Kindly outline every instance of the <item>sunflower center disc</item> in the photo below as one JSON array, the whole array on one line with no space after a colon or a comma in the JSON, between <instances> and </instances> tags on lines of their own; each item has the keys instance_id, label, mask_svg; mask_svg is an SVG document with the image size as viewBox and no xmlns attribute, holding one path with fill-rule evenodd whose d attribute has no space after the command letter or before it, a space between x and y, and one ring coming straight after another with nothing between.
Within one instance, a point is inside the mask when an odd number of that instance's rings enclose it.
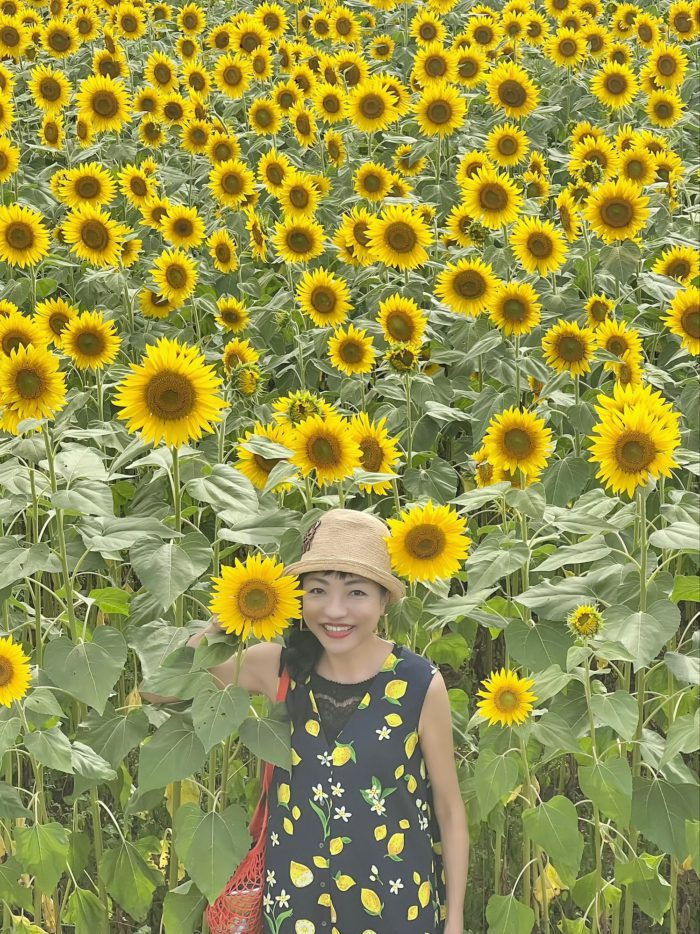
<instances>
[{"instance_id":1,"label":"sunflower center disc","mask_svg":"<svg viewBox=\"0 0 700 934\"><path fill-rule=\"evenodd\" d=\"M606 88L610 94L617 95L623 94L627 89L627 82L622 76L614 75L609 77L606 83Z\"/></svg>"},{"instance_id":2,"label":"sunflower center disc","mask_svg":"<svg viewBox=\"0 0 700 934\"><path fill-rule=\"evenodd\" d=\"M409 554L423 560L434 558L443 552L445 544L445 537L443 531L434 525L424 524L415 527L406 534L405 547Z\"/></svg>"},{"instance_id":3,"label":"sunflower center disc","mask_svg":"<svg viewBox=\"0 0 700 934\"><path fill-rule=\"evenodd\" d=\"M477 64L473 59L465 58L460 62L458 70L461 77L466 78L473 77L477 71Z\"/></svg>"},{"instance_id":4,"label":"sunflower center disc","mask_svg":"<svg viewBox=\"0 0 700 934\"><path fill-rule=\"evenodd\" d=\"M559 48L561 53L565 57L570 57L576 54L577 48L576 44L573 40L569 39L564 39L561 43Z\"/></svg>"},{"instance_id":5,"label":"sunflower center disc","mask_svg":"<svg viewBox=\"0 0 700 934\"><path fill-rule=\"evenodd\" d=\"M382 116L386 108L383 98L378 95L371 94L365 96L362 101L360 108L363 116L376 119Z\"/></svg>"},{"instance_id":6,"label":"sunflower center disc","mask_svg":"<svg viewBox=\"0 0 700 934\"><path fill-rule=\"evenodd\" d=\"M237 597L238 611L245 617L258 620L270 616L275 608L275 600L273 590L263 582L255 581L248 581L242 585Z\"/></svg>"},{"instance_id":7,"label":"sunflower center disc","mask_svg":"<svg viewBox=\"0 0 700 934\"><path fill-rule=\"evenodd\" d=\"M492 40L492 32L487 26L482 26L475 29L474 37L476 42L481 45L486 45Z\"/></svg>"},{"instance_id":8,"label":"sunflower center disc","mask_svg":"<svg viewBox=\"0 0 700 934\"><path fill-rule=\"evenodd\" d=\"M394 312L388 316L386 323L387 330L396 341L403 342L409 342L413 336L414 330L411 320L402 312Z\"/></svg>"},{"instance_id":9,"label":"sunflower center disc","mask_svg":"<svg viewBox=\"0 0 700 934\"><path fill-rule=\"evenodd\" d=\"M532 442L527 432L522 429L514 428L506 432L504 438L504 446L509 454L513 455L517 458L524 458L532 451Z\"/></svg>"},{"instance_id":10,"label":"sunflower center disc","mask_svg":"<svg viewBox=\"0 0 700 934\"><path fill-rule=\"evenodd\" d=\"M634 159L628 163L627 168L627 173L630 178L639 178L643 175L644 167L641 161Z\"/></svg>"},{"instance_id":11,"label":"sunflower center disc","mask_svg":"<svg viewBox=\"0 0 700 934\"><path fill-rule=\"evenodd\" d=\"M10 332L9 334L6 334L2 342L2 351L8 356L15 350L21 347L27 346L29 342L20 334Z\"/></svg>"},{"instance_id":12,"label":"sunflower center disc","mask_svg":"<svg viewBox=\"0 0 700 934\"><path fill-rule=\"evenodd\" d=\"M113 117L118 113L119 107L116 97L110 92L98 92L94 97L92 103L93 111L102 118Z\"/></svg>"},{"instance_id":13,"label":"sunflower center disc","mask_svg":"<svg viewBox=\"0 0 700 934\"><path fill-rule=\"evenodd\" d=\"M433 77L443 75L446 73L446 62L441 56L436 56L428 59L425 66L426 72Z\"/></svg>"},{"instance_id":14,"label":"sunflower center disc","mask_svg":"<svg viewBox=\"0 0 700 934\"><path fill-rule=\"evenodd\" d=\"M224 49L228 47L230 41L229 36L225 33L221 33L216 36L215 42L217 49Z\"/></svg>"},{"instance_id":15,"label":"sunflower center disc","mask_svg":"<svg viewBox=\"0 0 700 934\"><path fill-rule=\"evenodd\" d=\"M80 236L85 246L92 250L99 251L105 250L109 243L109 236L107 231L101 222L94 220L88 220L82 226L80 232Z\"/></svg>"},{"instance_id":16,"label":"sunflower center disc","mask_svg":"<svg viewBox=\"0 0 700 934\"><path fill-rule=\"evenodd\" d=\"M649 41L652 37L652 33L650 28L645 24L639 28L639 37L644 41Z\"/></svg>"},{"instance_id":17,"label":"sunflower center disc","mask_svg":"<svg viewBox=\"0 0 700 934\"><path fill-rule=\"evenodd\" d=\"M284 179L284 172L278 165L270 165L267 169L267 176L269 181L276 185L280 185Z\"/></svg>"},{"instance_id":18,"label":"sunflower center disc","mask_svg":"<svg viewBox=\"0 0 700 934\"><path fill-rule=\"evenodd\" d=\"M48 123L44 129L44 136L48 143L55 143L59 136L58 128L55 123Z\"/></svg>"},{"instance_id":19,"label":"sunflower center disc","mask_svg":"<svg viewBox=\"0 0 700 934\"><path fill-rule=\"evenodd\" d=\"M365 189L369 192L374 193L382 189L382 181L378 175L369 173L363 179L363 184Z\"/></svg>"},{"instance_id":20,"label":"sunflower center disc","mask_svg":"<svg viewBox=\"0 0 700 934\"><path fill-rule=\"evenodd\" d=\"M324 287L314 289L311 298L311 303L315 310L322 314L328 314L334 310L336 302L335 295L331 290Z\"/></svg>"},{"instance_id":21,"label":"sunflower center disc","mask_svg":"<svg viewBox=\"0 0 700 934\"><path fill-rule=\"evenodd\" d=\"M527 245L528 250L533 256L540 257L549 257L552 253L552 244L549 238L545 234L537 233L532 235L528 238Z\"/></svg>"},{"instance_id":22,"label":"sunflower center disc","mask_svg":"<svg viewBox=\"0 0 700 934\"><path fill-rule=\"evenodd\" d=\"M300 254L308 252L312 245L308 236L304 231L293 231L288 239L288 245L292 251Z\"/></svg>"},{"instance_id":23,"label":"sunflower center disc","mask_svg":"<svg viewBox=\"0 0 700 934\"><path fill-rule=\"evenodd\" d=\"M0 662L0 687L3 687L10 682L14 674L13 668L8 659L2 659Z\"/></svg>"},{"instance_id":24,"label":"sunflower center disc","mask_svg":"<svg viewBox=\"0 0 700 934\"><path fill-rule=\"evenodd\" d=\"M221 186L226 193L232 195L238 194L242 190L241 178L235 173L227 173L222 177Z\"/></svg>"},{"instance_id":25,"label":"sunflower center disc","mask_svg":"<svg viewBox=\"0 0 700 934\"><path fill-rule=\"evenodd\" d=\"M604 223L613 228L622 228L627 226L633 218L633 210L632 206L628 201L620 199L612 199L605 204L601 210L601 215Z\"/></svg>"},{"instance_id":26,"label":"sunflower center disc","mask_svg":"<svg viewBox=\"0 0 700 934\"><path fill-rule=\"evenodd\" d=\"M231 252L229 247L225 244L218 244L215 251L217 259L220 263L228 263L231 259Z\"/></svg>"},{"instance_id":27,"label":"sunflower center disc","mask_svg":"<svg viewBox=\"0 0 700 934\"><path fill-rule=\"evenodd\" d=\"M508 711L513 710L517 703L517 698L513 691L507 690L499 691L497 705L500 709Z\"/></svg>"},{"instance_id":28,"label":"sunflower center disc","mask_svg":"<svg viewBox=\"0 0 700 934\"><path fill-rule=\"evenodd\" d=\"M300 134L304 135L308 135L311 129L309 120L307 115L301 114L303 115L298 116L296 122L296 126Z\"/></svg>"},{"instance_id":29,"label":"sunflower center disc","mask_svg":"<svg viewBox=\"0 0 700 934\"><path fill-rule=\"evenodd\" d=\"M589 47L592 52L597 52L601 50L603 45L603 41L601 37L595 35L590 37L588 41Z\"/></svg>"},{"instance_id":30,"label":"sunflower center disc","mask_svg":"<svg viewBox=\"0 0 700 934\"><path fill-rule=\"evenodd\" d=\"M165 277L167 282L172 288L179 289L183 288L187 282L187 274L185 269L176 265L170 265L167 270Z\"/></svg>"},{"instance_id":31,"label":"sunflower center disc","mask_svg":"<svg viewBox=\"0 0 700 934\"><path fill-rule=\"evenodd\" d=\"M183 114L182 106L176 102L169 102L164 109L164 114L166 118L172 121L176 121L182 118Z\"/></svg>"},{"instance_id":32,"label":"sunflower center disc","mask_svg":"<svg viewBox=\"0 0 700 934\"><path fill-rule=\"evenodd\" d=\"M154 76L159 84L163 85L167 84L171 81L172 75L170 68L163 64L158 64L154 69Z\"/></svg>"},{"instance_id":33,"label":"sunflower center disc","mask_svg":"<svg viewBox=\"0 0 700 934\"><path fill-rule=\"evenodd\" d=\"M272 122L272 115L269 109L264 107L260 107L255 114L255 118L260 126L265 127L269 126Z\"/></svg>"},{"instance_id":34,"label":"sunflower center disc","mask_svg":"<svg viewBox=\"0 0 700 934\"><path fill-rule=\"evenodd\" d=\"M323 99L323 107L326 112L334 114L339 112L340 106L338 101L336 97L332 96L329 96Z\"/></svg>"},{"instance_id":35,"label":"sunflower center disc","mask_svg":"<svg viewBox=\"0 0 700 934\"><path fill-rule=\"evenodd\" d=\"M194 389L189 379L177 373L169 372L163 372L153 376L146 388L145 398L146 404L152 414L158 418L165 420L173 420L186 418L194 408L196 400Z\"/></svg>"},{"instance_id":36,"label":"sunflower center disc","mask_svg":"<svg viewBox=\"0 0 700 934\"><path fill-rule=\"evenodd\" d=\"M607 307L602 303L596 300L592 305L590 309L590 313L592 318L596 321L601 321L605 320L607 313Z\"/></svg>"},{"instance_id":37,"label":"sunflower center disc","mask_svg":"<svg viewBox=\"0 0 700 934\"><path fill-rule=\"evenodd\" d=\"M671 105L667 103L662 101L657 104L656 109L656 113L658 117L665 120L670 118L673 114L673 109Z\"/></svg>"},{"instance_id":38,"label":"sunflower center disc","mask_svg":"<svg viewBox=\"0 0 700 934\"><path fill-rule=\"evenodd\" d=\"M363 348L358 342L347 340L343 344L340 350L340 355L344 362L351 364L353 364L361 362L363 358Z\"/></svg>"},{"instance_id":39,"label":"sunflower center disc","mask_svg":"<svg viewBox=\"0 0 700 934\"><path fill-rule=\"evenodd\" d=\"M53 102L59 99L61 94L61 88L58 82L52 78L44 78L40 83L40 94L45 100Z\"/></svg>"},{"instance_id":40,"label":"sunflower center disc","mask_svg":"<svg viewBox=\"0 0 700 934\"><path fill-rule=\"evenodd\" d=\"M512 79L504 81L499 90L499 97L502 102L512 107L521 107L527 102L527 94L525 88L519 83Z\"/></svg>"},{"instance_id":41,"label":"sunflower center disc","mask_svg":"<svg viewBox=\"0 0 700 934\"><path fill-rule=\"evenodd\" d=\"M135 18L129 15L122 17L122 27L124 31L128 33L137 31L138 26Z\"/></svg>"},{"instance_id":42,"label":"sunflower center disc","mask_svg":"<svg viewBox=\"0 0 700 934\"><path fill-rule=\"evenodd\" d=\"M9 163L9 159L4 153L0 153L0 171L4 170L8 167Z\"/></svg>"},{"instance_id":43,"label":"sunflower center disc","mask_svg":"<svg viewBox=\"0 0 700 934\"><path fill-rule=\"evenodd\" d=\"M225 83L232 87L238 86L242 78L241 70L235 66L228 66L223 73L223 78Z\"/></svg>"},{"instance_id":44,"label":"sunflower center disc","mask_svg":"<svg viewBox=\"0 0 700 934\"><path fill-rule=\"evenodd\" d=\"M332 441L323 436L319 436L312 439L309 448L310 458L313 463L322 466L337 464L339 459L337 455L336 448Z\"/></svg>"},{"instance_id":45,"label":"sunflower center disc","mask_svg":"<svg viewBox=\"0 0 700 934\"><path fill-rule=\"evenodd\" d=\"M501 154L509 156L514 155L517 151L517 141L512 137L503 137L498 144L498 149Z\"/></svg>"},{"instance_id":46,"label":"sunflower center disc","mask_svg":"<svg viewBox=\"0 0 700 934\"><path fill-rule=\"evenodd\" d=\"M290 200L293 206L300 209L306 208L309 203L309 197L307 191L300 187L296 187L290 190Z\"/></svg>"},{"instance_id":47,"label":"sunflower center disc","mask_svg":"<svg viewBox=\"0 0 700 934\"><path fill-rule=\"evenodd\" d=\"M485 281L475 270L463 270L454 277L453 286L455 292L464 297L472 299L479 297L485 293Z\"/></svg>"},{"instance_id":48,"label":"sunflower center disc","mask_svg":"<svg viewBox=\"0 0 700 934\"><path fill-rule=\"evenodd\" d=\"M49 318L49 327L54 334L59 335L68 323L68 319L64 314L56 313Z\"/></svg>"},{"instance_id":49,"label":"sunflower center disc","mask_svg":"<svg viewBox=\"0 0 700 934\"><path fill-rule=\"evenodd\" d=\"M584 358L585 352L585 348L579 339L574 336L566 336L561 338L558 343L557 348L560 357L569 362L577 362Z\"/></svg>"},{"instance_id":50,"label":"sunflower center disc","mask_svg":"<svg viewBox=\"0 0 700 934\"><path fill-rule=\"evenodd\" d=\"M193 232L193 227L192 222L184 218L182 218L177 220L174 226L175 232L179 237L190 237Z\"/></svg>"},{"instance_id":51,"label":"sunflower center disc","mask_svg":"<svg viewBox=\"0 0 700 934\"><path fill-rule=\"evenodd\" d=\"M430 103L426 112L429 119L435 124L443 124L448 122L452 115L452 109L448 102L439 100Z\"/></svg>"},{"instance_id":52,"label":"sunflower center disc","mask_svg":"<svg viewBox=\"0 0 700 934\"><path fill-rule=\"evenodd\" d=\"M239 316L237 311L231 310L225 310L221 312L221 318L224 322L228 324L235 325L239 320Z\"/></svg>"},{"instance_id":53,"label":"sunflower center disc","mask_svg":"<svg viewBox=\"0 0 700 934\"><path fill-rule=\"evenodd\" d=\"M482 191L480 195L480 203L483 208L490 211L499 211L504 209L507 204L507 197L504 191L500 186L492 185L487 185Z\"/></svg>"},{"instance_id":54,"label":"sunflower center disc","mask_svg":"<svg viewBox=\"0 0 700 934\"><path fill-rule=\"evenodd\" d=\"M25 222L15 222L10 224L6 230L5 235L6 242L15 250L25 250L29 248L33 245L34 239L31 228Z\"/></svg>"},{"instance_id":55,"label":"sunflower center disc","mask_svg":"<svg viewBox=\"0 0 700 934\"><path fill-rule=\"evenodd\" d=\"M38 373L34 370L20 370L17 374L15 380L15 386L23 399L34 399L40 396L44 387L43 381Z\"/></svg>"},{"instance_id":56,"label":"sunflower center disc","mask_svg":"<svg viewBox=\"0 0 700 934\"><path fill-rule=\"evenodd\" d=\"M260 42L257 36L253 34L249 34L243 38L240 44L242 49L249 53L255 50L260 44Z\"/></svg>"},{"instance_id":57,"label":"sunflower center disc","mask_svg":"<svg viewBox=\"0 0 700 934\"><path fill-rule=\"evenodd\" d=\"M5 26L0 34L0 37L5 45L11 48L19 44L19 34L18 30L10 26Z\"/></svg>"},{"instance_id":58,"label":"sunflower center disc","mask_svg":"<svg viewBox=\"0 0 700 934\"><path fill-rule=\"evenodd\" d=\"M671 76L676 70L676 61L670 56L661 56L658 60L657 67L659 72L666 77Z\"/></svg>"},{"instance_id":59,"label":"sunflower center disc","mask_svg":"<svg viewBox=\"0 0 700 934\"><path fill-rule=\"evenodd\" d=\"M616 453L619 467L626 472L635 473L645 469L651 462L656 452L654 447L649 437L641 432L631 432L621 438L616 446Z\"/></svg>"},{"instance_id":60,"label":"sunflower center disc","mask_svg":"<svg viewBox=\"0 0 700 934\"><path fill-rule=\"evenodd\" d=\"M383 457L381 446L374 438L367 438L360 441L360 446L362 453L361 461L364 469L369 472L378 472L381 466Z\"/></svg>"},{"instance_id":61,"label":"sunflower center disc","mask_svg":"<svg viewBox=\"0 0 700 934\"><path fill-rule=\"evenodd\" d=\"M91 199L96 197L100 191L100 186L96 179L92 178L83 178L78 181L75 189L78 196L84 199Z\"/></svg>"},{"instance_id":62,"label":"sunflower center disc","mask_svg":"<svg viewBox=\"0 0 700 934\"><path fill-rule=\"evenodd\" d=\"M386 241L392 250L401 253L408 253L412 251L417 243L417 238L413 229L406 222L395 222L388 227L385 234Z\"/></svg>"},{"instance_id":63,"label":"sunflower center disc","mask_svg":"<svg viewBox=\"0 0 700 934\"><path fill-rule=\"evenodd\" d=\"M521 322L526 318L525 308L520 300L512 298L506 301L503 307L503 312L504 316L508 321L515 322Z\"/></svg>"},{"instance_id":64,"label":"sunflower center disc","mask_svg":"<svg viewBox=\"0 0 700 934\"><path fill-rule=\"evenodd\" d=\"M700 307L696 306L691 306L684 313L681 320L684 331L694 339L700 339Z\"/></svg>"},{"instance_id":65,"label":"sunflower center disc","mask_svg":"<svg viewBox=\"0 0 700 934\"><path fill-rule=\"evenodd\" d=\"M76 345L79 351L86 356L97 356L104 350L104 343L100 335L95 333L86 332L79 335L76 340Z\"/></svg>"},{"instance_id":66,"label":"sunflower center disc","mask_svg":"<svg viewBox=\"0 0 700 934\"><path fill-rule=\"evenodd\" d=\"M682 33L689 32L692 27L692 22L688 14L684 13L679 13L675 18L674 24L677 30Z\"/></svg>"},{"instance_id":67,"label":"sunflower center disc","mask_svg":"<svg viewBox=\"0 0 700 934\"><path fill-rule=\"evenodd\" d=\"M198 146L204 145L207 140L207 136L206 132L202 129L197 127L191 130L190 138L193 143Z\"/></svg>"},{"instance_id":68,"label":"sunflower center disc","mask_svg":"<svg viewBox=\"0 0 700 934\"><path fill-rule=\"evenodd\" d=\"M196 28L198 24L198 20L197 17L191 14L186 14L183 21L186 28L191 30Z\"/></svg>"},{"instance_id":69,"label":"sunflower center disc","mask_svg":"<svg viewBox=\"0 0 700 934\"><path fill-rule=\"evenodd\" d=\"M628 348L626 342L620 338L613 337L607 344L606 349L617 356L621 356Z\"/></svg>"},{"instance_id":70,"label":"sunflower center disc","mask_svg":"<svg viewBox=\"0 0 700 934\"><path fill-rule=\"evenodd\" d=\"M54 32L51 37L50 44L53 49L60 52L65 51L70 47L71 42L70 38L67 34L60 32Z\"/></svg>"},{"instance_id":71,"label":"sunflower center disc","mask_svg":"<svg viewBox=\"0 0 700 934\"><path fill-rule=\"evenodd\" d=\"M370 241L367 235L368 227L367 223L361 221L354 225L353 230L353 235L358 244L364 247L368 247Z\"/></svg>"}]
</instances>

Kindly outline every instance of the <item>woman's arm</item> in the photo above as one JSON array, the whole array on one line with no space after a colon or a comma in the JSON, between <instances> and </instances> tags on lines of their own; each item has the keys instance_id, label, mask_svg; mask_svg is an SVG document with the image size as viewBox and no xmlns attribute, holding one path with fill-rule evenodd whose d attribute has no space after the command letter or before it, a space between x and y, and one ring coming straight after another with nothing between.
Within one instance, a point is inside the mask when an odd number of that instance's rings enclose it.
<instances>
[{"instance_id":1,"label":"woman's arm","mask_svg":"<svg viewBox=\"0 0 700 934\"><path fill-rule=\"evenodd\" d=\"M205 636L221 632L221 628L218 624L217 618L214 616L208 625L199 632L195 634L187 641L186 645L195 648L203 640ZM146 701L154 704L175 703L181 702L182 698L167 696L146 692L140 692L140 696ZM221 666L215 666L207 670L216 678L217 674L217 669Z\"/></svg>"}]
</instances>

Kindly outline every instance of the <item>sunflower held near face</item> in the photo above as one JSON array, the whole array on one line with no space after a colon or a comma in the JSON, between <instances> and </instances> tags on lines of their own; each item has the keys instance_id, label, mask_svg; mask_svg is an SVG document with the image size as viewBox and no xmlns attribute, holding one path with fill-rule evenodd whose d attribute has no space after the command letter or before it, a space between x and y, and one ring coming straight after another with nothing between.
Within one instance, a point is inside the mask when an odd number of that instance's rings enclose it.
<instances>
[{"instance_id":1,"label":"sunflower held near face","mask_svg":"<svg viewBox=\"0 0 700 934\"><path fill-rule=\"evenodd\" d=\"M130 374L118 384L113 401L122 410L119 414L131 432L140 431L143 440L155 444L164 441L167 445L177 447L202 437L203 433L213 431L213 424L221 420L220 412L227 404L218 394L223 383L195 348L182 344L175 340L162 338L154 345L149 346L141 364L132 364Z\"/></svg>"},{"instance_id":2,"label":"sunflower held near face","mask_svg":"<svg viewBox=\"0 0 700 934\"><path fill-rule=\"evenodd\" d=\"M460 569L461 563L467 556L471 541L466 532L466 519L457 515L454 509L446 505L435 505L429 499L426 504L403 510L399 518L387 519L391 534L386 539L393 570L412 581L430 581L449 579Z\"/></svg>"},{"instance_id":3,"label":"sunflower held near face","mask_svg":"<svg viewBox=\"0 0 700 934\"><path fill-rule=\"evenodd\" d=\"M0 704L9 708L14 701L21 700L26 694L31 680L30 661L29 657L25 655L21 645L15 644L12 635L0 639Z\"/></svg>"},{"instance_id":4,"label":"sunflower held near face","mask_svg":"<svg viewBox=\"0 0 700 934\"><path fill-rule=\"evenodd\" d=\"M234 566L224 566L221 570L221 577L212 578L214 593L209 608L218 618L220 624L226 632L238 634L244 641L252 632L256 639L271 641L288 627L289 620L299 618L301 614L300 598L305 592L299 585L298 578L284 574L284 567L276 559L257 554L248 556L244 563L236 558Z\"/></svg>"},{"instance_id":5,"label":"sunflower held near face","mask_svg":"<svg viewBox=\"0 0 700 934\"><path fill-rule=\"evenodd\" d=\"M545 424L544 420L531 412L512 407L491 418L483 443L489 462L499 469L514 472L519 468L526 476L537 475L546 465L551 446L552 432Z\"/></svg>"},{"instance_id":6,"label":"sunflower held near face","mask_svg":"<svg viewBox=\"0 0 700 934\"><path fill-rule=\"evenodd\" d=\"M313 415L297 424L289 445L294 453L291 459L305 478L313 473L319 485L322 486L351 477L356 467L361 466L361 450L358 444L353 440L345 419L331 411L322 415Z\"/></svg>"},{"instance_id":7,"label":"sunflower held near face","mask_svg":"<svg viewBox=\"0 0 700 934\"><path fill-rule=\"evenodd\" d=\"M535 680L528 678L520 678L514 671L501 668L500 672L493 672L490 677L482 681L484 688L476 693L484 698L477 703L478 712L492 725L496 723L506 726L523 723L531 713L534 701L538 699L531 691Z\"/></svg>"}]
</instances>

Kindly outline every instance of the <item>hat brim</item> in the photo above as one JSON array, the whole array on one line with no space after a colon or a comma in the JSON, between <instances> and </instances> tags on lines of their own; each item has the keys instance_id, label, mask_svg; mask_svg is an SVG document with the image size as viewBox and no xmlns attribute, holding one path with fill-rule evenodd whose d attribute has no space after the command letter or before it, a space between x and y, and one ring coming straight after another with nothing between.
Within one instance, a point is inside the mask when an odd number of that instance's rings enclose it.
<instances>
[{"instance_id":1,"label":"hat brim","mask_svg":"<svg viewBox=\"0 0 700 934\"><path fill-rule=\"evenodd\" d=\"M381 584L389 590L389 604L398 602L405 596L406 590L403 581L393 575L385 573L358 561L337 559L326 559L306 560L302 559L285 567L285 574L298 575L315 571L341 571L352 572Z\"/></svg>"}]
</instances>

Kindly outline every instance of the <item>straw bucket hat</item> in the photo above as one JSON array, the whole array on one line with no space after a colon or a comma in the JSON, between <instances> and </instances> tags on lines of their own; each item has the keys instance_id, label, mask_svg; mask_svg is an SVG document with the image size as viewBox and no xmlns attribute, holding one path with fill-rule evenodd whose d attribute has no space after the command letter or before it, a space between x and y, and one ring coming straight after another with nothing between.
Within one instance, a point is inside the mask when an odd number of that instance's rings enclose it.
<instances>
[{"instance_id":1,"label":"straw bucket hat","mask_svg":"<svg viewBox=\"0 0 700 934\"><path fill-rule=\"evenodd\" d=\"M304 535L301 559L285 567L285 574L298 575L314 571L340 571L353 572L379 583L389 591L388 604L398 602L405 594L405 584L391 572L390 558L385 539L389 534L389 529L381 519L367 513L341 508L329 509Z\"/></svg>"}]
</instances>

